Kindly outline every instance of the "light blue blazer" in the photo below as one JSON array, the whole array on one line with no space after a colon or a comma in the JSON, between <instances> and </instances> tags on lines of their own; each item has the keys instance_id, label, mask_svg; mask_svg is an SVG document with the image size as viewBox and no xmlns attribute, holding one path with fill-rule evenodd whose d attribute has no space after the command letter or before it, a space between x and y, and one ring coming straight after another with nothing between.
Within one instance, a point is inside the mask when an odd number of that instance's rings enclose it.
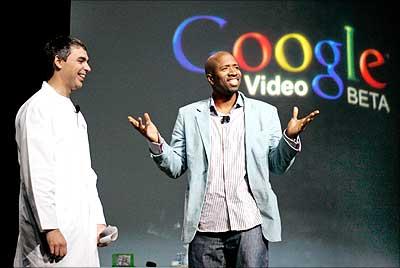
<instances>
[{"instance_id":1,"label":"light blue blazer","mask_svg":"<svg viewBox=\"0 0 400 268\"><path fill-rule=\"evenodd\" d=\"M244 105L246 166L250 189L262 216L262 231L265 238L270 242L281 241L281 224L276 195L273 191L269 179L269 173L281 174L287 171L293 162L297 151L288 145L282 136L282 129L276 108L270 104L246 97L240 92ZM172 178L179 178L186 170L188 183L185 195L184 219L182 237L184 243L190 243L195 235L200 218L207 185L210 155L210 98L180 108L173 131L170 144L164 143L162 153L158 155L151 154L151 156L160 169Z\"/></svg>"}]
</instances>

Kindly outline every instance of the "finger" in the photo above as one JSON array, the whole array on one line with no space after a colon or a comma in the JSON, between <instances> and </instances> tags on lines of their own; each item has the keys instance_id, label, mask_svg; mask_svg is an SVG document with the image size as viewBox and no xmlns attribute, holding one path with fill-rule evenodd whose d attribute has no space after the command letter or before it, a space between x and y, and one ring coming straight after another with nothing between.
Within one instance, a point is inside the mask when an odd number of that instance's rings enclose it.
<instances>
[{"instance_id":1,"label":"finger","mask_svg":"<svg viewBox=\"0 0 400 268\"><path fill-rule=\"evenodd\" d=\"M320 111L319 113L319 110L317 110L313 111L310 115L313 119L314 118L318 115L319 115Z\"/></svg>"},{"instance_id":2,"label":"finger","mask_svg":"<svg viewBox=\"0 0 400 268\"><path fill-rule=\"evenodd\" d=\"M313 115L311 113L310 115L304 118L303 121L302 127L303 131L304 129L310 122L314 120L315 116L311 116Z\"/></svg>"},{"instance_id":3,"label":"finger","mask_svg":"<svg viewBox=\"0 0 400 268\"><path fill-rule=\"evenodd\" d=\"M130 116L128 116L128 121L136 128L138 128L139 124L139 123L134 117Z\"/></svg>"},{"instance_id":4,"label":"finger","mask_svg":"<svg viewBox=\"0 0 400 268\"><path fill-rule=\"evenodd\" d=\"M312 121L319 113L319 110L315 110L317 111L314 111L311 113L306 117L308 119L309 117Z\"/></svg>"},{"instance_id":5,"label":"finger","mask_svg":"<svg viewBox=\"0 0 400 268\"><path fill-rule=\"evenodd\" d=\"M56 245L54 251L54 255L57 259L58 256L60 256L60 246Z\"/></svg>"},{"instance_id":6,"label":"finger","mask_svg":"<svg viewBox=\"0 0 400 268\"><path fill-rule=\"evenodd\" d=\"M54 245L49 245L50 254L53 255L54 255L55 249L54 250Z\"/></svg>"},{"instance_id":7,"label":"finger","mask_svg":"<svg viewBox=\"0 0 400 268\"><path fill-rule=\"evenodd\" d=\"M143 129L144 128L143 121L141 117L138 117L138 121L139 125L138 127L141 129Z\"/></svg>"},{"instance_id":8,"label":"finger","mask_svg":"<svg viewBox=\"0 0 400 268\"><path fill-rule=\"evenodd\" d=\"M293 109L293 116L291 116L295 119L297 119L298 115L298 107L294 106Z\"/></svg>"},{"instance_id":9,"label":"finger","mask_svg":"<svg viewBox=\"0 0 400 268\"><path fill-rule=\"evenodd\" d=\"M55 255L54 259L56 263L60 262L64 257L66 254L66 246L62 245L61 245L59 249L59 254L57 255Z\"/></svg>"},{"instance_id":10,"label":"finger","mask_svg":"<svg viewBox=\"0 0 400 268\"><path fill-rule=\"evenodd\" d=\"M65 245L61 247L60 252L60 256L63 257L67 254L67 245Z\"/></svg>"},{"instance_id":11,"label":"finger","mask_svg":"<svg viewBox=\"0 0 400 268\"><path fill-rule=\"evenodd\" d=\"M151 123L150 115L148 113L144 113L144 116L145 124L148 125Z\"/></svg>"},{"instance_id":12,"label":"finger","mask_svg":"<svg viewBox=\"0 0 400 268\"><path fill-rule=\"evenodd\" d=\"M55 257L55 262L57 263L62 260L64 256L59 256Z\"/></svg>"}]
</instances>

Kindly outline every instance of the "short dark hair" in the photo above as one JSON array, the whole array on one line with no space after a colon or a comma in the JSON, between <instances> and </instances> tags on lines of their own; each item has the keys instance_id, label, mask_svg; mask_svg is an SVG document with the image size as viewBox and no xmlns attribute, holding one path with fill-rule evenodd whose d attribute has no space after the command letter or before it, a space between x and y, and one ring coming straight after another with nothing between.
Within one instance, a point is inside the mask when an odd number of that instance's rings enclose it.
<instances>
[{"instance_id":1,"label":"short dark hair","mask_svg":"<svg viewBox=\"0 0 400 268\"><path fill-rule=\"evenodd\" d=\"M57 56L65 61L66 61L71 52L71 47L73 46L82 47L87 52L87 46L80 40L76 38L68 36L60 35L52 39L47 42L44 47L44 52L46 59L46 64L50 73L52 73L55 68L53 64L55 56Z\"/></svg>"},{"instance_id":2,"label":"short dark hair","mask_svg":"<svg viewBox=\"0 0 400 268\"><path fill-rule=\"evenodd\" d=\"M55 56L58 56L65 61L70 54L71 52L71 46L76 46L84 48L87 52L87 49L84 43L80 40L79 39L68 36L58 36L53 39L49 40L45 45L45 52L48 58L52 61L53 61Z\"/></svg>"}]
</instances>

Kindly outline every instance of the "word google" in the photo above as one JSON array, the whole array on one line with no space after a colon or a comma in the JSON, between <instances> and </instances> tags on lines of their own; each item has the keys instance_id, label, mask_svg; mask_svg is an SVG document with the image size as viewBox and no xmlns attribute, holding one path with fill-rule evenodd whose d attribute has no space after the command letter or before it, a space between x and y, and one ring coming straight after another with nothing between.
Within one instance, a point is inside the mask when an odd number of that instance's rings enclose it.
<instances>
[{"instance_id":1,"label":"word google","mask_svg":"<svg viewBox=\"0 0 400 268\"><path fill-rule=\"evenodd\" d=\"M388 83L376 80L369 70L382 66L385 62L382 53L375 49L366 49L361 54L359 61L360 74L367 85L371 87L374 91L354 88L355 87L347 86L347 102L352 105L368 108L379 111L384 110L390 114L390 108L387 100L382 91ZM334 100L341 98L344 93L344 84L342 78L337 74L335 67L341 62L341 51L342 43L331 40L321 40L314 46L314 53L317 60L326 69L326 73L316 75L311 82L313 92L323 99ZM232 53L243 71L251 73L259 72L268 66L272 58L272 46L267 36L257 32L248 32L241 35L234 43ZM274 52L276 62L282 69L290 73L299 73L305 71L310 66L313 56L313 50L310 43L305 36L299 33L290 33L281 37L275 45ZM274 79L267 81L266 76L258 73L253 78L248 74L244 74L244 80L250 95L254 95L259 91L261 95L282 96L306 96L309 91L309 83L303 80L292 81L287 79L282 79L280 75L275 75ZM191 72L204 73L203 68L193 65L185 55L182 48L182 39L185 29L195 21L207 20L216 23L221 29L228 23L222 17L202 15L187 18L177 27L173 39L173 51L176 59L183 68ZM345 26L346 38L347 81L359 81L355 74L354 53L354 29L350 26ZM258 65L252 66L247 63L243 51L244 43L249 40L256 41L261 51L261 60ZM289 40L295 41L300 47L303 54L303 62L298 66L293 66L287 59L285 52L285 46ZM331 50L333 57L332 62L327 62L323 55L322 51L327 48ZM323 88L328 84L322 80L329 80L329 85L335 85L334 94L331 88Z\"/></svg>"}]
</instances>

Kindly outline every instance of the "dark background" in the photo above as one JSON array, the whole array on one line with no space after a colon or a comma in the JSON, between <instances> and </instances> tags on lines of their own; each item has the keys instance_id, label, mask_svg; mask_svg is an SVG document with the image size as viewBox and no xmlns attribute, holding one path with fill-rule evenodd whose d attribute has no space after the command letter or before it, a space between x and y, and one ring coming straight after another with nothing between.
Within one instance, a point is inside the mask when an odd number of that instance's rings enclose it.
<instances>
[{"instance_id":1,"label":"dark background","mask_svg":"<svg viewBox=\"0 0 400 268\"><path fill-rule=\"evenodd\" d=\"M111 266L111 254L116 253L134 253L136 266L143 266L147 260L153 260L162 266L168 266L176 253L184 250L180 237L183 209L185 177L173 182L158 170L149 157L146 142L128 124L126 116L150 112L162 135L169 141L178 107L209 96L210 89L203 75L188 72L179 66L172 53L172 37L177 26L185 19L194 15L212 15L225 18L229 23L222 31L214 23L192 25L185 34L185 52L198 66L203 63L211 49L232 50L233 41L240 35L249 31L261 32L269 38L273 47L282 35L296 31L307 37L313 47L321 39L331 39L343 43L341 64L337 68L346 86L373 91L362 79L357 63L361 52L368 48L375 48L384 55L386 63L376 75L388 84L384 91L390 107L390 113L347 104L345 92L341 99L334 101L321 99L310 90L306 97L287 97L253 96L277 106L283 128L289 119L293 105L299 105L301 117L316 108L320 109L321 115L302 135L303 148L291 170L285 176L271 176L272 186L278 197L282 218L283 242L271 244L271 266L288 267L399 267L399 138L398 128L399 80L395 73L398 66L396 30L393 7L387 3L330 1L326 2L248 1L215 2L161 1L59 1L53 3L13 4L11 10L20 26L10 25L12 43L6 45L11 65L7 88L7 161L5 166L12 171L6 179L12 190L8 190L7 225L12 235L7 253L7 262L12 263L18 229L18 167L15 141L14 119L19 106L40 87L44 76L41 48L47 38L57 33L69 33L82 39L88 46L92 73L88 76L84 88L71 96L80 106L88 124L93 166L99 177L98 185L108 223L119 227L120 237L111 247L99 249L102 266ZM279 67L273 57L269 66L260 72L270 79L277 74L292 80L304 79L310 85L314 76L325 71L317 62L314 56L310 70L297 75L286 72ZM344 25L350 25L355 29L354 38L357 82L349 82L346 78ZM257 60L257 46L248 49L249 59ZM243 80L242 91L248 93Z\"/></svg>"}]
</instances>

